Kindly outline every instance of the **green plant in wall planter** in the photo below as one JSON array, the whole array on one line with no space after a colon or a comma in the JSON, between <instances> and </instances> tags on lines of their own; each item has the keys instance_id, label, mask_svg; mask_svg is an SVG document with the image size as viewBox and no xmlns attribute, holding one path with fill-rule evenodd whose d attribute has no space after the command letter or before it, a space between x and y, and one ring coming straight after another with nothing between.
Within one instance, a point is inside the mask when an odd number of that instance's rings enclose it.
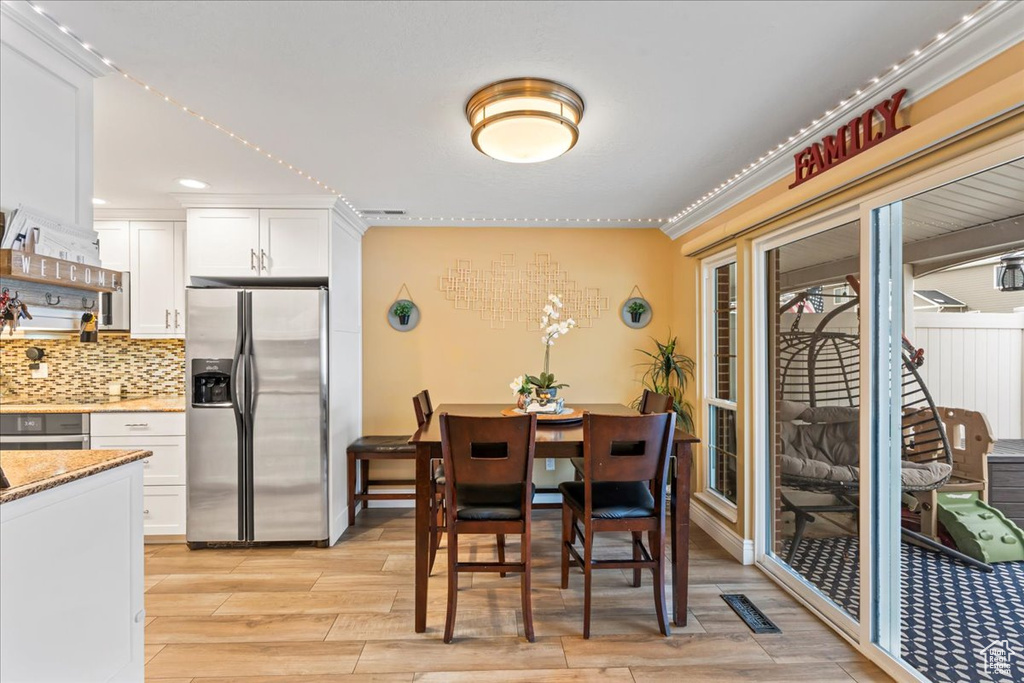
<instances>
[{"instance_id":1,"label":"green plant in wall planter","mask_svg":"<svg viewBox=\"0 0 1024 683\"><path fill-rule=\"evenodd\" d=\"M641 381L644 388L673 397L673 410L678 416L679 426L688 432L693 432L693 405L684 397L689 381L694 377L695 363L693 359L677 352L677 338L669 333L669 337L664 343L652 338L656 346L656 350L636 349L645 356L646 360L638 365L645 368ZM632 404L633 408L638 408L643 397L638 397Z\"/></svg>"},{"instance_id":2,"label":"green plant in wall planter","mask_svg":"<svg viewBox=\"0 0 1024 683\"><path fill-rule=\"evenodd\" d=\"M638 300L636 300L629 304L627 310L631 317L631 321L634 323L639 323L643 314L648 310L646 304Z\"/></svg>"},{"instance_id":3,"label":"green plant in wall planter","mask_svg":"<svg viewBox=\"0 0 1024 683\"><path fill-rule=\"evenodd\" d=\"M413 308L413 304L408 301L399 301L392 307L392 314L399 319L399 323L402 325L408 325Z\"/></svg>"}]
</instances>

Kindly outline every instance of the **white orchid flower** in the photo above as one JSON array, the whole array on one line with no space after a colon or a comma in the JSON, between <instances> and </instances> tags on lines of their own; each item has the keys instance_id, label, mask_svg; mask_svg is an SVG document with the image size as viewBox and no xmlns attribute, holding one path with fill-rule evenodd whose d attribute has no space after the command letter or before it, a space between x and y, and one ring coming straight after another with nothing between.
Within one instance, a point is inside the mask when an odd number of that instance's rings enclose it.
<instances>
[{"instance_id":1,"label":"white orchid flower","mask_svg":"<svg viewBox=\"0 0 1024 683\"><path fill-rule=\"evenodd\" d=\"M571 328L576 326L576 322L571 318L570 318L566 321L570 328Z\"/></svg>"},{"instance_id":2,"label":"white orchid flower","mask_svg":"<svg viewBox=\"0 0 1024 683\"><path fill-rule=\"evenodd\" d=\"M558 298L555 294L549 294L548 297L549 301L553 303L557 303L559 299Z\"/></svg>"},{"instance_id":3,"label":"white orchid flower","mask_svg":"<svg viewBox=\"0 0 1024 683\"><path fill-rule=\"evenodd\" d=\"M549 304L544 306L543 311L546 315L551 315L555 312L554 311L553 307Z\"/></svg>"},{"instance_id":4,"label":"white orchid flower","mask_svg":"<svg viewBox=\"0 0 1024 683\"><path fill-rule=\"evenodd\" d=\"M542 327L546 327L549 323L549 316L545 316L541 318L541 323Z\"/></svg>"},{"instance_id":5,"label":"white orchid flower","mask_svg":"<svg viewBox=\"0 0 1024 683\"><path fill-rule=\"evenodd\" d=\"M520 375L513 380L509 385L512 390L514 395L518 395L521 391L523 387L524 376Z\"/></svg>"},{"instance_id":6,"label":"white orchid flower","mask_svg":"<svg viewBox=\"0 0 1024 683\"><path fill-rule=\"evenodd\" d=\"M560 314L556 311L550 314L550 317L557 320L558 319L560 318Z\"/></svg>"}]
</instances>

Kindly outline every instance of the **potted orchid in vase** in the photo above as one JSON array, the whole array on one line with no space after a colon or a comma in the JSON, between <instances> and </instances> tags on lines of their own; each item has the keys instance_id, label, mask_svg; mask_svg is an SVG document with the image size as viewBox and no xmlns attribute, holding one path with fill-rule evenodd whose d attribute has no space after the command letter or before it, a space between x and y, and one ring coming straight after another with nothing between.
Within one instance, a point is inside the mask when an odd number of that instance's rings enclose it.
<instances>
[{"instance_id":1,"label":"potted orchid in vase","mask_svg":"<svg viewBox=\"0 0 1024 683\"><path fill-rule=\"evenodd\" d=\"M570 386L563 383L556 383L555 376L550 371L550 350L556 339L567 334L569 330L577 325L571 317L561 322L561 311L563 305L558 296L552 293L548 297L549 303L544 306L541 324L544 333L541 338L545 348L543 371L537 376L527 375L526 379L533 388L536 396L543 404L556 397L558 389Z\"/></svg>"}]
</instances>

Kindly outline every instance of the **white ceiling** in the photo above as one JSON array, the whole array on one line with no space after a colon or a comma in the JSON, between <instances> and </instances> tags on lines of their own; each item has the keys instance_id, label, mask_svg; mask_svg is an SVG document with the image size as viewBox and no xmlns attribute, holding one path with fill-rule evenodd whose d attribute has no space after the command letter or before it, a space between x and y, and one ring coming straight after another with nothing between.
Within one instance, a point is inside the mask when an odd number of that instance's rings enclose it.
<instances>
[{"instance_id":1,"label":"white ceiling","mask_svg":"<svg viewBox=\"0 0 1024 683\"><path fill-rule=\"evenodd\" d=\"M359 208L400 208L422 217L561 219L665 218L690 203L863 83L979 5L976 0L941 2L99 2L39 0L44 9L120 67L338 188ZM202 177L217 193L310 194L317 188L119 77L100 79L96 88L95 193L115 208L164 208L178 205L167 193L180 192L175 177ZM548 77L572 85L587 102L578 146L560 159L536 165L503 164L483 156L472 147L462 107L472 92L491 81L521 75Z\"/></svg>"}]
</instances>

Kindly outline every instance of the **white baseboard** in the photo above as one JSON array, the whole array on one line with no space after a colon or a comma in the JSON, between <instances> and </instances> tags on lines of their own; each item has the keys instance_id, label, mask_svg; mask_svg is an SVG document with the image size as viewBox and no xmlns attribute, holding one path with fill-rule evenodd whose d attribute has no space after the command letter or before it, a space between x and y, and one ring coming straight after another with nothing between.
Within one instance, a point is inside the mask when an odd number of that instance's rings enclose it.
<instances>
[{"instance_id":1,"label":"white baseboard","mask_svg":"<svg viewBox=\"0 0 1024 683\"><path fill-rule=\"evenodd\" d=\"M348 527L348 519L349 507L346 505L339 510L334 519L329 525L329 534L328 545L332 546L339 540L341 536Z\"/></svg>"},{"instance_id":2,"label":"white baseboard","mask_svg":"<svg viewBox=\"0 0 1024 683\"><path fill-rule=\"evenodd\" d=\"M697 500L691 499L690 512L691 522L702 529L738 561L745 565L751 565L754 561L754 545L752 539L744 539L728 526L715 514L709 511Z\"/></svg>"}]
</instances>

